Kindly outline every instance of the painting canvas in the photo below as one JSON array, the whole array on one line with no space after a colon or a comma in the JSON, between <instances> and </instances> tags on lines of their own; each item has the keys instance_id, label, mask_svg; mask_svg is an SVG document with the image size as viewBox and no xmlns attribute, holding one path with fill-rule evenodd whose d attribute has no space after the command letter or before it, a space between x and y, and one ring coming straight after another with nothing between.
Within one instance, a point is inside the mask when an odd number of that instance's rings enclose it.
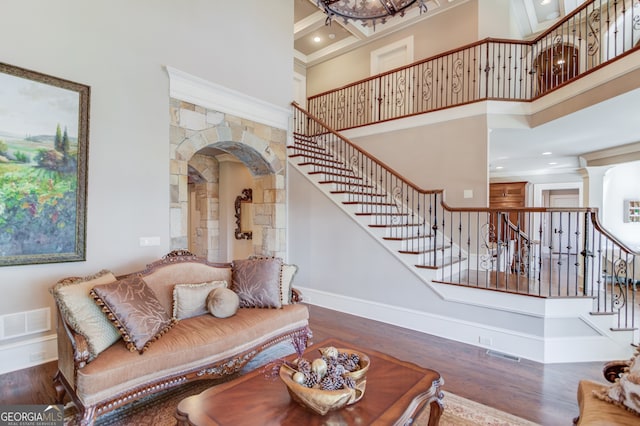
<instances>
[{"instance_id":1,"label":"painting canvas","mask_svg":"<svg viewBox=\"0 0 640 426\"><path fill-rule=\"evenodd\" d=\"M0 266L77 261L85 260L85 236L89 98L90 90L88 86L17 67L0 63Z\"/></svg>"}]
</instances>

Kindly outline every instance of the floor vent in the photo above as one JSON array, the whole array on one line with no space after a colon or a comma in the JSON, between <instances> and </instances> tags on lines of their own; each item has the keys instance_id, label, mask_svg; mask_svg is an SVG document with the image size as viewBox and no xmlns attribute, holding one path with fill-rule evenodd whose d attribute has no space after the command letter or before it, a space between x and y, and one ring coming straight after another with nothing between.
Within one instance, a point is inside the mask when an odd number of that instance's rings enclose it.
<instances>
[{"instance_id":1,"label":"floor vent","mask_svg":"<svg viewBox=\"0 0 640 426\"><path fill-rule=\"evenodd\" d=\"M0 316L0 340L23 336L51 330L50 313L50 308L39 309L3 315Z\"/></svg>"},{"instance_id":2,"label":"floor vent","mask_svg":"<svg viewBox=\"0 0 640 426\"><path fill-rule=\"evenodd\" d=\"M487 350L487 355L500 358L506 359L511 361L520 362L520 358L516 356L496 351L492 350Z\"/></svg>"}]
</instances>

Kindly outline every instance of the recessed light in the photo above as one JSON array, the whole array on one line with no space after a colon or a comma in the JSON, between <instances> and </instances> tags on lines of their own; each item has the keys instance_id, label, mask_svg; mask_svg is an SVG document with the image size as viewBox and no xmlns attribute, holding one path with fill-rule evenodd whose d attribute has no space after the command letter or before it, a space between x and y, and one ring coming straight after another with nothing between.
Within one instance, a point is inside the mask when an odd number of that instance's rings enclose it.
<instances>
[{"instance_id":1,"label":"recessed light","mask_svg":"<svg viewBox=\"0 0 640 426\"><path fill-rule=\"evenodd\" d=\"M500 170L504 168L503 166L496 166L495 168L496 170Z\"/></svg>"},{"instance_id":2,"label":"recessed light","mask_svg":"<svg viewBox=\"0 0 640 426\"><path fill-rule=\"evenodd\" d=\"M545 151L547 152L543 152L542 155L550 155L553 153L549 151Z\"/></svg>"},{"instance_id":3,"label":"recessed light","mask_svg":"<svg viewBox=\"0 0 640 426\"><path fill-rule=\"evenodd\" d=\"M552 165L557 165L557 162L550 162L547 164Z\"/></svg>"},{"instance_id":4,"label":"recessed light","mask_svg":"<svg viewBox=\"0 0 640 426\"><path fill-rule=\"evenodd\" d=\"M321 41L321 38L319 36L315 36L313 40L317 43Z\"/></svg>"},{"instance_id":5,"label":"recessed light","mask_svg":"<svg viewBox=\"0 0 640 426\"><path fill-rule=\"evenodd\" d=\"M328 38L332 40L335 39L336 35L334 33L330 33L328 36Z\"/></svg>"},{"instance_id":6,"label":"recessed light","mask_svg":"<svg viewBox=\"0 0 640 426\"><path fill-rule=\"evenodd\" d=\"M540 5L546 5L550 3L552 1L550 0L541 0L540 3Z\"/></svg>"}]
</instances>

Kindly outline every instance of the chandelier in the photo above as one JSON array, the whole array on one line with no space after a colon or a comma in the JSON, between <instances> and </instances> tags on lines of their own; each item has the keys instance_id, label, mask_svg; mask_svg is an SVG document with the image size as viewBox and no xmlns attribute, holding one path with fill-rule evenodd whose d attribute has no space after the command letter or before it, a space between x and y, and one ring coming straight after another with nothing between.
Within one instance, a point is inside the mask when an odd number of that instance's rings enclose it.
<instances>
[{"instance_id":1,"label":"chandelier","mask_svg":"<svg viewBox=\"0 0 640 426\"><path fill-rule=\"evenodd\" d=\"M344 19L345 23L349 19L362 21L365 25L368 21L372 21L374 26L377 20L384 24L387 18L397 15L404 16L406 10L415 4L419 7L420 13L428 11L424 0L317 0L318 6L322 8L328 17L326 23L330 24L334 16L338 16Z\"/></svg>"}]
</instances>

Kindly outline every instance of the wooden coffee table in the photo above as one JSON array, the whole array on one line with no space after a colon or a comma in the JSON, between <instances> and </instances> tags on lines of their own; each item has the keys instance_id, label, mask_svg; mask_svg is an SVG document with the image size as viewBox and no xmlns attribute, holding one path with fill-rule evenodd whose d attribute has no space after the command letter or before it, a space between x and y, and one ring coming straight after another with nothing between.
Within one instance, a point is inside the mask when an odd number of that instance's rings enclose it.
<instances>
[{"instance_id":1,"label":"wooden coffee table","mask_svg":"<svg viewBox=\"0 0 640 426\"><path fill-rule=\"evenodd\" d=\"M371 362L368 372L365 394L357 403L321 416L293 401L279 377L267 378L262 367L229 382L214 386L197 395L186 398L179 403L175 414L179 425L219 425L230 426L253 425L386 425L405 425L412 421L426 405L430 404L429 426L436 426L443 411L441 386L444 382L439 373L367 348L362 348L332 338L308 347L305 357L311 360L320 356L317 348L329 346L355 349L367 354ZM296 355L292 355L286 359L294 360Z\"/></svg>"}]
</instances>

